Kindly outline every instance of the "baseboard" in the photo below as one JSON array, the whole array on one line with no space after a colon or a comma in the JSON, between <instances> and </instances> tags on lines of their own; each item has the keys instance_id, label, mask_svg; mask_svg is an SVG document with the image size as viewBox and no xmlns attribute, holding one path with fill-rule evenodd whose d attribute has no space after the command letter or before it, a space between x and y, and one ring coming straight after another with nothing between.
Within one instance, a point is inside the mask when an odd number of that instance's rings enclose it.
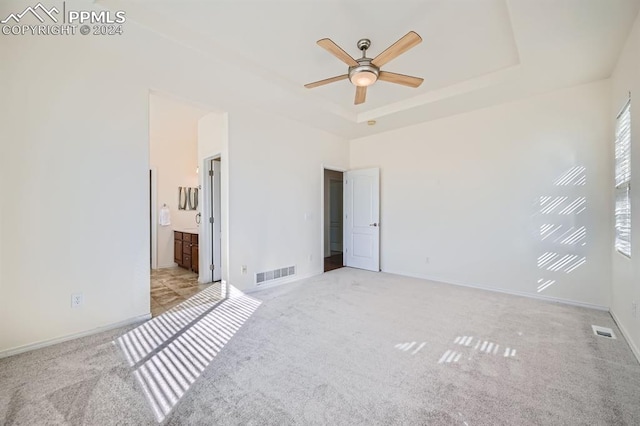
<instances>
[{"instance_id":1,"label":"baseboard","mask_svg":"<svg viewBox=\"0 0 640 426\"><path fill-rule=\"evenodd\" d=\"M623 336L631 349L639 364L640 364L640 351L631 339L630 335L622 324L618 319L615 314L613 310L610 310L609 312L620 331Z\"/></svg>"},{"instance_id":2,"label":"baseboard","mask_svg":"<svg viewBox=\"0 0 640 426\"><path fill-rule=\"evenodd\" d=\"M151 318L151 313L138 316L122 321L108 325L81 332L68 335L21 346L14 348L0 351L0 359L19 354L42 348L75 339L97 334L102 332L148 320Z\"/></svg>"},{"instance_id":3,"label":"baseboard","mask_svg":"<svg viewBox=\"0 0 640 426\"><path fill-rule=\"evenodd\" d=\"M275 287L294 282L313 277L319 275L323 273L322 271L316 271L302 275L295 275L288 277L272 282L252 288L247 290L242 290L246 294L255 293L263 290Z\"/></svg>"},{"instance_id":4,"label":"baseboard","mask_svg":"<svg viewBox=\"0 0 640 426\"><path fill-rule=\"evenodd\" d=\"M566 299L540 295L517 291L504 289L494 288L480 285L458 282L442 279L435 277L428 277L419 275L388 270L384 270L383 272L393 274L426 280L459 286L512 295L530 298L550 302L599 310L609 312L609 307Z\"/></svg>"}]
</instances>

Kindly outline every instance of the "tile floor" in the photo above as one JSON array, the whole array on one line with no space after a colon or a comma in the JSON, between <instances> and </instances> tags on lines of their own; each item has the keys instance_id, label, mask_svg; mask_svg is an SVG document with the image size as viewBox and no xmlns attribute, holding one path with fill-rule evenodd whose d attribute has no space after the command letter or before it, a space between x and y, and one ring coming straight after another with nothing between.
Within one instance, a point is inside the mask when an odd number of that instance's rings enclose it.
<instances>
[{"instance_id":1,"label":"tile floor","mask_svg":"<svg viewBox=\"0 0 640 426\"><path fill-rule=\"evenodd\" d=\"M197 280L199 275L182 268L177 267L173 268L158 269L151 271L151 312L153 317L160 315L175 306L202 290L207 288L212 284L199 284Z\"/></svg>"}]
</instances>

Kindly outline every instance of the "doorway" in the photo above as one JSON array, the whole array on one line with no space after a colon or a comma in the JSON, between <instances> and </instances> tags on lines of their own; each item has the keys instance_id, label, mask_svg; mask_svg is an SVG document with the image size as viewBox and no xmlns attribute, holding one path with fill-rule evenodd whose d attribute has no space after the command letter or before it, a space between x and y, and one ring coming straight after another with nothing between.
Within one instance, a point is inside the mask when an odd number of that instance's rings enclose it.
<instances>
[{"instance_id":1,"label":"doorway","mask_svg":"<svg viewBox=\"0 0 640 426\"><path fill-rule=\"evenodd\" d=\"M324 168L324 272L340 268L344 266L344 259L343 255L344 247L343 235L344 225L344 212L343 197L344 189L343 172Z\"/></svg>"},{"instance_id":2,"label":"doorway","mask_svg":"<svg viewBox=\"0 0 640 426\"><path fill-rule=\"evenodd\" d=\"M173 308L206 287L205 281L198 282L200 266L199 258L200 238L199 212L201 208L199 184L200 180L198 127L201 118L209 113L206 109L180 100L170 95L150 92L149 97L149 183L150 213L149 220L151 269L150 274L150 310L153 317Z\"/></svg>"}]
</instances>

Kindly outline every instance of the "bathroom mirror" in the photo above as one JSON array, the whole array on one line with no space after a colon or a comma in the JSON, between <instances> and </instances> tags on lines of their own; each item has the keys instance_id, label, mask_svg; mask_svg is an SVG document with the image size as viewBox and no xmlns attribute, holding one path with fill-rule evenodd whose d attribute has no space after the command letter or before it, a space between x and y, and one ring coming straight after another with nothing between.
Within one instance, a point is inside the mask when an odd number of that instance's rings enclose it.
<instances>
[{"instance_id":1,"label":"bathroom mirror","mask_svg":"<svg viewBox=\"0 0 640 426\"><path fill-rule=\"evenodd\" d=\"M197 210L198 206L198 198L199 192L198 188L194 187L179 187L179 191L178 210Z\"/></svg>"}]
</instances>

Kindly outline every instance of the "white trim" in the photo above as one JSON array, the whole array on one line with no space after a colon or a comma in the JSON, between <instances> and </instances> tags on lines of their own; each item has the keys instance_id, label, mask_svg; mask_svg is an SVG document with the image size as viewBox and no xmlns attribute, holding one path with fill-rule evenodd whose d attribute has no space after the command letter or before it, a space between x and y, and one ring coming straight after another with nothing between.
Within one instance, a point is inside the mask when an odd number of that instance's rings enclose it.
<instances>
[{"instance_id":1,"label":"white trim","mask_svg":"<svg viewBox=\"0 0 640 426\"><path fill-rule=\"evenodd\" d=\"M72 340L96 334L114 329L149 320L151 317L151 313L141 315L108 325L64 336L29 344L6 350L0 351L0 359L11 356L50 346Z\"/></svg>"},{"instance_id":2,"label":"white trim","mask_svg":"<svg viewBox=\"0 0 640 426\"><path fill-rule=\"evenodd\" d=\"M468 283L456 282L435 277L430 277L413 274L394 271L383 269L382 272L415 278L453 285L471 288L506 294L525 297L550 302L581 307L603 311L609 311L609 307L566 299L541 295L518 291L496 288Z\"/></svg>"},{"instance_id":3,"label":"white trim","mask_svg":"<svg viewBox=\"0 0 640 426\"><path fill-rule=\"evenodd\" d=\"M158 265L158 243L157 238L159 222L158 220L157 191L157 167L150 167L151 176L150 189L151 198L150 202L151 206L150 218L151 222L150 226L151 232L150 238L151 240L150 244L151 248L151 269L156 269L160 268Z\"/></svg>"},{"instance_id":4,"label":"white trim","mask_svg":"<svg viewBox=\"0 0 640 426\"><path fill-rule=\"evenodd\" d=\"M322 270L316 271L306 274L302 275L295 275L271 281L267 284L257 286L253 288L246 290L242 290L245 294L254 293L267 289L280 286L280 285L287 284L295 282L316 276L323 274L325 272Z\"/></svg>"},{"instance_id":5,"label":"white trim","mask_svg":"<svg viewBox=\"0 0 640 426\"><path fill-rule=\"evenodd\" d=\"M211 271L209 268L210 260L212 256L211 251L211 225L208 220L210 216L210 191L208 174L210 170L210 166L211 156L202 160L199 166L199 170L198 181L201 189L200 194L201 198L199 202L200 223L198 227L199 264L198 283L201 284L211 282Z\"/></svg>"},{"instance_id":6,"label":"white trim","mask_svg":"<svg viewBox=\"0 0 640 426\"><path fill-rule=\"evenodd\" d=\"M610 310L609 312L621 333L626 342L627 342L639 364L640 364L640 351L638 348L630 338L630 335L616 316L613 310Z\"/></svg>"}]
</instances>

